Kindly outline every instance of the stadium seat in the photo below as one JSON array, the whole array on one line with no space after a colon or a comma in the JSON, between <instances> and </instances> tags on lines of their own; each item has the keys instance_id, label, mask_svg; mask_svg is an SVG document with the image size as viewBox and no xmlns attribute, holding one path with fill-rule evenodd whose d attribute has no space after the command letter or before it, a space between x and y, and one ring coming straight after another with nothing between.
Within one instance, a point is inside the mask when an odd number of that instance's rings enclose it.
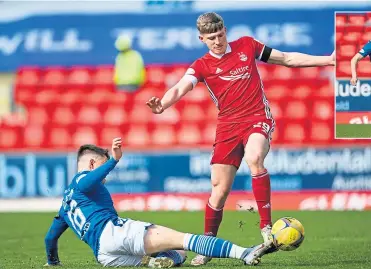
<instances>
[{"instance_id":1,"label":"stadium seat","mask_svg":"<svg viewBox=\"0 0 371 269\"><path fill-rule=\"evenodd\" d=\"M92 74L91 76L92 71L91 68L82 66L78 66L74 67L71 67L67 76L67 79L66 84L67 82L69 86L83 85L85 86L91 84L92 80Z\"/></svg>"},{"instance_id":2,"label":"stadium seat","mask_svg":"<svg viewBox=\"0 0 371 269\"><path fill-rule=\"evenodd\" d=\"M359 60L358 67L358 76L361 78L369 78L371 73L371 63L369 58L367 58L360 61Z\"/></svg>"},{"instance_id":3,"label":"stadium seat","mask_svg":"<svg viewBox=\"0 0 371 269\"><path fill-rule=\"evenodd\" d=\"M76 120L77 123L84 124L97 124L102 122L102 116L99 110L94 106L82 106L78 112Z\"/></svg>"},{"instance_id":4,"label":"stadium seat","mask_svg":"<svg viewBox=\"0 0 371 269\"><path fill-rule=\"evenodd\" d=\"M48 130L49 135L46 143L50 148L57 149L65 149L69 147L71 147L72 141L71 133L69 132L67 128L59 127L54 127L50 126L49 128L45 128Z\"/></svg>"},{"instance_id":5,"label":"stadium seat","mask_svg":"<svg viewBox=\"0 0 371 269\"><path fill-rule=\"evenodd\" d=\"M365 27L365 30L363 34L362 35L360 42L360 47L362 47L368 42L371 40L371 22L370 20L370 25L367 27Z\"/></svg>"},{"instance_id":6,"label":"stadium seat","mask_svg":"<svg viewBox=\"0 0 371 269\"><path fill-rule=\"evenodd\" d=\"M56 66L52 66L54 67L49 67L45 68L43 77L42 78L42 84L45 86L60 86L65 84L66 82L66 70L62 67Z\"/></svg>"},{"instance_id":7,"label":"stadium seat","mask_svg":"<svg viewBox=\"0 0 371 269\"><path fill-rule=\"evenodd\" d=\"M49 122L49 115L46 108L42 106L35 106L33 107L29 107L27 111L27 119L28 123L38 125L43 125Z\"/></svg>"},{"instance_id":8,"label":"stadium seat","mask_svg":"<svg viewBox=\"0 0 371 269\"><path fill-rule=\"evenodd\" d=\"M292 88L290 96L297 99L305 99L313 94L313 88L308 85L307 85L304 83L299 83L301 84L297 84Z\"/></svg>"},{"instance_id":9,"label":"stadium seat","mask_svg":"<svg viewBox=\"0 0 371 269\"><path fill-rule=\"evenodd\" d=\"M352 14L348 15L348 21L350 26L359 26L363 27L364 26L366 21L366 17L365 14L361 13L362 14ZM349 30L349 25L348 28Z\"/></svg>"},{"instance_id":10,"label":"stadium seat","mask_svg":"<svg viewBox=\"0 0 371 269\"><path fill-rule=\"evenodd\" d=\"M97 66L92 75L92 82L94 85L98 85L102 86L104 85L108 86L112 85L113 87L114 80L113 82L114 74L113 66L108 66L100 65L102 66Z\"/></svg>"},{"instance_id":11,"label":"stadium seat","mask_svg":"<svg viewBox=\"0 0 371 269\"><path fill-rule=\"evenodd\" d=\"M333 98L329 99L319 100L314 100L313 103L312 117L315 119L322 120L329 120L333 118L334 116L334 107L333 102L334 102Z\"/></svg>"},{"instance_id":12,"label":"stadium seat","mask_svg":"<svg viewBox=\"0 0 371 269\"><path fill-rule=\"evenodd\" d=\"M71 107L63 106L60 106L56 107L51 117L51 121L55 124L62 125L68 125L73 124L76 120L76 116L73 112L72 108Z\"/></svg>"},{"instance_id":13,"label":"stadium seat","mask_svg":"<svg viewBox=\"0 0 371 269\"><path fill-rule=\"evenodd\" d=\"M273 114L274 119L280 119L284 117L283 108L284 104L280 105L280 102L275 101L271 101L269 105L271 110L272 116Z\"/></svg>"},{"instance_id":14,"label":"stadium seat","mask_svg":"<svg viewBox=\"0 0 371 269\"><path fill-rule=\"evenodd\" d=\"M17 127L13 126L9 126L2 124L0 128L1 128L0 137L0 148L7 149L7 150L11 149L20 148L24 147L23 140L23 128L19 126Z\"/></svg>"},{"instance_id":15,"label":"stadium seat","mask_svg":"<svg viewBox=\"0 0 371 269\"><path fill-rule=\"evenodd\" d=\"M186 105L182 107L181 114L181 120L184 121L196 122L203 121L205 118L205 113L203 109L200 105L196 104L186 104Z\"/></svg>"},{"instance_id":16,"label":"stadium seat","mask_svg":"<svg viewBox=\"0 0 371 269\"><path fill-rule=\"evenodd\" d=\"M138 104L133 107L129 113L129 118L130 122L137 123L147 123L152 121L155 116L159 116L158 115L154 115L149 108L144 105L142 105Z\"/></svg>"},{"instance_id":17,"label":"stadium seat","mask_svg":"<svg viewBox=\"0 0 371 269\"><path fill-rule=\"evenodd\" d=\"M340 13L336 14L336 27L345 27L346 23L347 25L348 19L347 14L338 14Z\"/></svg>"},{"instance_id":18,"label":"stadium seat","mask_svg":"<svg viewBox=\"0 0 371 269\"><path fill-rule=\"evenodd\" d=\"M282 128L282 142L286 144L295 144L304 143L308 142L308 129L304 121L297 121L291 120L285 122L284 126L279 126L279 128Z\"/></svg>"},{"instance_id":19,"label":"stadium seat","mask_svg":"<svg viewBox=\"0 0 371 269\"><path fill-rule=\"evenodd\" d=\"M342 31L337 31L336 34L336 43L341 42L343 40L344 32Z\"/></svg>"},{"instance_id":20,"label":"stadium seat","mask_svg":"<svg viewBox=\"0 0 371 269\"><path fill-rule=\"evenodd\" d=\"M106 148L110 148L111 147L113 138L120 137L122 137L124 139L123 137L124 133L120 127L106 127L108 126L101 128L100 133L99 145ZM123 141L125 145L127 143L127 142L128 141Z\"/></svg>"},{"instance_id":21,"label":"stadium seat","mask_svg":"<svg viewBox=\"0 0 371 269\"><path fill-rule=\"evenodd\" d=\"M73 147L78 148L82 145L85 144L93 144L97 145L99 141L98 142L97 131L93 127L87 126L80 126L82 127L77 127L75 132L72 135L72 143Z\"/></svg>"},{"instance_id":22,"label":"stadium seat","mask_svg":"<svg viewBox=\"0 0 371 269\"><path fill-rule=\"evenodd\" d=\"M150 143L150 136L147 125L136 124L132 124L128 131L126 139L128 145L136 147L146 147L151 144Z\"/></svg>"},{"instance_id":23,"label":"stadium seat","mask_svg":"<svg viewBox=\"0 0 371 269\"><path fill-rule=\"evenodd\" d=\"M283 113L287 119L302 119L306 118L310 115L307 102L301 101L297 101L293 99L288 99L285 105Z\"/></svg>"},{"instance_id":24,"label":"stadium seat","mask_svg":"<svg viewBox=\"0 0 371 269\"><path fill-rule=\"evenodd\" d=\"M202 129L202 143L207 145L207 146L211 148L215 141L216 123L205 123L205 124Z\"/></svg>"},{"instance_id":25,"label":"stadium seat","mask_svg":"<svg viewBox=\"0 0 371 269\"><path fill-rule=\"evenodd\" d=\"M284 66L277 66L271 74L269 75L271 79L284 80L288 80L295 77L294 76L294 75L296 71L292 68L288 68Z\"/></svg>"},{"instance_id":26,"label":"stadium seat","mask_svg":"<svg viewBox=\"0 0 371 269\"><path fill-rule=\"evenodd\" d=\"M202 134L199 126L195 124L182 123L177 130L177 138L178 144L183 145L197 145L201 143L202 139Z\"/></svg>"},{"instance_id":27,"label":"stadium seat","mask_svg":"<svg viewBox=\"0 0 371 269\"><path fill-rule=\"evenodd\" d=\"M311 122L310 127L310 135L309 139L315 144L322 144L327 145L332 141L334 137L333 128L334 124L333 120L330 120L326 121L315 121Z\"/></svg>"},{"instance_id":28,"label":"stadium seat","mask_svg":"<svg viewBox=\"0 0 371 269\"><path fill-rule=\"evenodd\" d=\"M40 148L42 145L43 147L45 136L45 131L44 126L34 125L29 125L25 127L24 132L24 143L25 147L30 148Z\"/></svg>"},{"instance_id":29,"label":"stadium seat","mask_svg":"<svg viewBox=\"0 0 371 269\"><path fill-rule=\"evenodd\" d=\"M350 61L338 61L336 70L336 74L337 78L346 78L351 77Z\"/></svg>"},{"instance_id":30,"label":"stadium seat","mask_svg":"<svg viewBox=\"0 0 371 269\"><path fill-rule=\"evenodd\" d=\"M339 57L340 57L345 60L350 59L355 55L358 49L355 43L353 44L341 44L338 48L337 52Z\"/></svg>"},{"instance_id":31,"label":"stadium seat","mask_svg":"<svg viewBox=\"0 0 371 269\"><path fill-rule=\"evenodd\" d=\"M360 39L362 35L362 30L356 27L351 27L352 31L346 32L343 37L343 41L348 42L352 42L357 43Z\"/></svg>"},{"instance_id":32,"label":"stadium seat","mask_svg":"<svg viewBox=\"0 0 371 269\"><path fill-rule=\"evenodd\" d=\"M147 77L146 84L153 86L161 86L165 87L165 73L164 68L163 68L159 66L154 66L147 68L147 72L146 77Z\"/></svg>"},{"instance_id":33,"label":"stadium seat","mask_svg":"<svg viewBox=\"0 0 371 269\"><path fill-rule=\"evenodd\" d=\"M124 107L116 105L111 105L113 106L109 106L108 108L104 113L103 118L103 122L107 125L112 125L117 126L125 123L128 122L128 117L127 113L124 108Z\"/></svg>"},{"instance_id":34,"label":"stadium seat","mask_svg":"<svg viewBox=\"0 0 371 269\"><path fill-rule=\"evenodd\" d=\"M180 120L184 120L180 117L180 114L176 107L171 107L167 109L161 114L154 115L148 107L144 107L147 109L146 113L151 121L155 122L159 124L166 123L176 123Z\"/></svg>"},{"instance_id":35,"label":"stadium seat","mask_svg":"<svg viewBox=\"0 0 371 269\"><path fill-rule=\"evenodd\" d=\"M41 69L37 67L30 67L24 66L26 67L22 67L17 71L16 80L16 84L20 86L31 86L36 85L39 83L41 75Z\"/></svg>"},{"instance_id":36,"label":"stadium seat","mask_svg":"<svg viewBox=\"0 0 371 269\"><path fill-rule=\"evenodd\" d=\"M152 130L151 135L151 141L153 145L160 146L173 146L176 142L176 132L175 127L174 125L164 124L160 124L162 125L158 125Z\"/></svg>"}]
</instances>

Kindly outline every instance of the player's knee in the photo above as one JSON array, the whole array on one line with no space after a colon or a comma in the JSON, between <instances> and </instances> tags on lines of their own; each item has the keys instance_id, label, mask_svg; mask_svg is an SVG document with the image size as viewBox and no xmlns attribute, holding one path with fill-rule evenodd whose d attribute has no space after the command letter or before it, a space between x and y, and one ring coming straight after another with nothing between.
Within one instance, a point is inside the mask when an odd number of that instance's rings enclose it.
<instances>
[{"instance_id":1,"label":"player's knee","mask_svg":"<svg viewBox=\"0 0 371 269\"><path fill-rule=\"evenodd\" d=\"M247 153L246 152L245 159L247 163L250 168L250 169L255 168L259 168L264 166L264 156L262 152L260 152L254 151L256 152L251 152Z\"/></svg>"},{"instance_id":2,"label":"player's knee","mask_svg":"<svg viewBox=\"0 0 371 269\"><path fill-rule=\"evenodd\" d=\"M212 196L219 201L225 201L229 194L230 190L228 187L221 184L213 184Z\"/></svg>"}]
</instances>

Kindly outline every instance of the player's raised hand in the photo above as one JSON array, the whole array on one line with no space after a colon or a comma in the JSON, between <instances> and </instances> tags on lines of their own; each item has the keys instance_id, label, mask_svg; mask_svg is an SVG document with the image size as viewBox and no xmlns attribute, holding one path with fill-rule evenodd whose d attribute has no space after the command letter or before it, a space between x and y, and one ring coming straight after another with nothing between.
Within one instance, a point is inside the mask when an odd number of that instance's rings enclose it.
<instances>
[{"instance_id":1,"label":"player's raised hand","mask_svg":"<svg viewBox=\"0 0 371 269\"><path fill-rule=\"evenodd\" d=\"M152 97L147 103L146 101L147 106L151 109L154 114L161 114L164 110L163 105L162 107L161 101L160 99L156 97Z\"/></svg>"},{"instance_id":2,"label":"player's raised hand","mask_svg":"<svg viewBox=\"0 0 371 269\"><path fill-rule=\"evenodd\" d=\"M350 81L351 85L356 86L358 79L356 77L352 77Z\"/></svg>"},{"instance_id":3,"label":"player's raised hand","mask_svg":"<svg viewBox=\"0 0 371 269\"><path fill-rule=\"evenodd\" d=\"M117 161L119 161L122 156L122 140L119 136L119 138L114 138L112 144L112 154L113 158Z\"/></svg>"}]
</instances>

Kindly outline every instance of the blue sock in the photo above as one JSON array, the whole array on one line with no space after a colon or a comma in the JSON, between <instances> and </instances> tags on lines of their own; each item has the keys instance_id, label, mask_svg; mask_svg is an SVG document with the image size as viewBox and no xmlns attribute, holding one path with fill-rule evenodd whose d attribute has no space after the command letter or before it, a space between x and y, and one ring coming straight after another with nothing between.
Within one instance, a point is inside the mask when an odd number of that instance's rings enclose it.
<instances>
[{"instance_id":1,"label":"blue sock","mask_svg":"<svg viewBox=\"0 0 371 269\"><path fill-rule=\"evenodd\" d=\"M192 251L205 256L219 258L230 258L243 259L246 255L246 254L250 252L251 248L244 248L236 245L227 240L222 239L210 236L200 235L186 234L184 240L184 249Z\"/></svg>"},{"instance_id":2,"label":"blue sock","mask_svg":"<svg viewBox=\"0 0 371 269\"><path fill-rule=\"evenodd\" d=\"M172 259L174 261L175 265L180 265L184 263L185 262L185 258L176 251L174 250L169 250L167 251L161 252L156 255L156 258L161 257L166 257Z\"/></svg>"}]
</instances>

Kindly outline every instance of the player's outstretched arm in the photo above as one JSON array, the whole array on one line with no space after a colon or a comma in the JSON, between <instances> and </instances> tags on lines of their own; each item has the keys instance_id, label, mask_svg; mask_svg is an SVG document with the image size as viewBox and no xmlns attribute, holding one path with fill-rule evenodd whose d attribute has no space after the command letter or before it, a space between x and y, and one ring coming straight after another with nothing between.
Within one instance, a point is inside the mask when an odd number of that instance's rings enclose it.
<instances>
[{"instance_id":1,"label":"player's outstretched arm","mask_svg":"<svg viewBox=\"0 0 371 269\"><path fill-rule=\"evenodd\" d=\"M51 266L60 265L60 261L58 255L58 240L59 238L69 226L67 224L59 215L54 218L52 223L45 237L45 245L47 257L47 264L44 265L47 266Z\"/></svg>"},{"instance_id":2,"label":"player's outstretched arm","mask_svg":"<svg viewBox=\"0 0 371 269\"><path fill-rule=\"evenodd\" d=\"M282 52L273 48L267 62L273 64L282 65L288 67L304 67L327 66L335 66L335 56L334 51L331 56L317 56L306 54L294 52Z\"/></svg>"},{"instance_id":3,"label":"player's outstretched arm","mask_svg":"<svg viewBox=\"0 0 371 269\"><path fill-rule=\"evenodd\" d=\"M357 77L357 70L356 72L358 62L363 58L365 57L359 53L357 53L351 60L351 69L352 77L350 83L355 86L357 82L358 78Z\"/></svg>"},{"instance_id":4,"label":"player's outstretched arm","mask_svg":"<svg viewBox=\"0 0 371 269\"><path fill-rule=\"evenodd\" d=\"M78 177L76 181L80 191L84 192L88 192L94 188L98 184L103 181L108 174L112 171L122 156L122 138L114 138L112 144L112 156L107 162L95 169L89 172L90 173L83 174L79 177Z\"/></svg>"},{"instance_id":5,"label":"player's outstretched arm","mask_svg":"<svg viewBox=\"0 0 371 269\"><path fill-rule=\"evenodd\" d=\"M167 91L161 100L160 99L156 97L152 97L147 103L146 101L147 106L151 109L153 113L158 114L160 114L165 110L174 104L182 98L185 94L193 89L193 83L188 79L184 77L178 82L178 83Z\"/></svg>"}]
</instances>

